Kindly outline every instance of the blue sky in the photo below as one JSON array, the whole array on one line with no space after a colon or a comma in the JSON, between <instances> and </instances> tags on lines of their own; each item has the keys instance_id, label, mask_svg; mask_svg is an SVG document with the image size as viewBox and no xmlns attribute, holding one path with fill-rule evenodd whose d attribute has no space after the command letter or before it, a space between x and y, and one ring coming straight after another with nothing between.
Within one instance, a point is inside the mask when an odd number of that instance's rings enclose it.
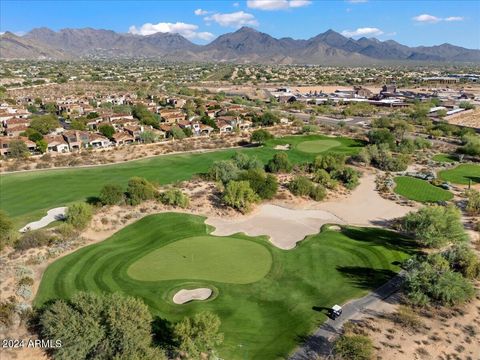
<instances>
[{"instance_id":1,"label":"blue sky","mask_svg":"<svg viewBox=\"0 0 480 360\"><path fill-rule=\"evenodd\" d=\"M196 43L206 43L224 33L234 31L243 25L250 26L276 37L289 37L306 39L331 28L346 35L356 38L363 36L376 37L381 40L392 39L407 45L434 45L446 42L471 48L480 49L480 0L460 1L439 0L435 1L391 0L262 0L156 1L46 1L0 0L0 32L9 31L21 34L37 27L45 26L54 29L87 27L109 29L119 32L129 32L144 35L158 31L167 32L178 32Z\"/></svg>"}]
</instances>

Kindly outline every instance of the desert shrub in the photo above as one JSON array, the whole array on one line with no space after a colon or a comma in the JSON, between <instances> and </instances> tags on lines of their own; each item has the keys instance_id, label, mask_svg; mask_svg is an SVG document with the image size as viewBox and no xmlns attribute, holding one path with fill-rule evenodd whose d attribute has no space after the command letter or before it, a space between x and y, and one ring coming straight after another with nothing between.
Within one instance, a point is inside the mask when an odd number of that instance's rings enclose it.
<instances>
[{"instance_id":1,"label":"desert shrub","mask_svg":"<svg viewBox=\"0 0 480 360\"><path fill-rule=\"evenodd\" d=\"M327 193L325 188L324 186L319 184L320 185L316 185L312 186L312 188L309 194L310 198L316 201L320 201L324 199L325 198Z\"/></svg>"},{"instance_id":2,"label":"desert shrub","mask_svg":"<svg viewBox=\"0 0 480 360\"><path fill-rule=\"evenodd\" d=\"M346 159L344 155L338 154L326 154L322 155L318 155L314 160L312 165L314 171L321 169L325 170L329 173L335 170L342 168L345 164Z\"/></svg>"},{"instance_id":3,"label":"desert shrub","mask_svg":"<svg viewBox=\"0 0 480 360\"><path fill-rule=\"evenodd\" d=\"M461 214L459 210L453 206L435 206L427 206L422 208L416 212L410 212L402 219L401 224L402 229L416 238L422 245L435 248L441 247L449 243L454 243L466 240L467 238L461 219Z\"/></svg>"},{"instance_id":4,"label":"desert shrub","mask_svg":"<svg viewBox=\"0 0 480 360\"><path fill-rule=\"evenodd\" d=\"M398 324L408 329L415 331L419 331L424 325L420 317L410 308L401 304L398 309L393 315L393 321Z\"/></svg>"},{"instance_id":5,"label":"desert shrub","mask_svg":"<svg viewBox=\"0 0 480 360\"><path fill-rule=\"evenodd\" d=\"M51 236L47 231L40 229L36 230L28 231L21 235L14 245L14 248L21 251L29 249L43 246L48 245L55 241L55 237Z\"/></svg>"},{"instance_id":6,"label":"desert shrub","mask_svg":"<svg viewBox=\"0 0 480 360\"><path fill-rule=\"evenodd\" d=\"M356 170L350 167L343 167L343 168L335 170L331 173L332 178L335 180L341 181L346 188L351 190L358 186L359 182L359 172Z\"/></svg>"},{"instance_id":7,"label":"desert shrub","mask_svg":"<svg viewBox=\"0 0 480 360\"><path fill-rule=\"evenodd\" d=\"M156 192L155 186L147 180L143 178L139 177L133 177L129 179L127 187L127 192L128 203L131 205L138 205L144 201L154 199Z\"/></svg>"},{"instance_id":8,"label":"desert shrub","mask_svg":"<svg viewBox=\"0 0 480 360\"><path fill-rule=\"evenodd\" d=\"M264 167L263 163L256 157L255 156L251 157L244 153L238 152L236 152L232 159L233 161L240 170L259 169L263 169Z\"/></svg>"},{"instance_id":9,"label":"desert shrub","mask_svg":"<svg viewBox=\"0 0 480 360\"><path fill-rule=\"evenodd\" d=\"M302 133L306 134L318 132L320 129L318 125L304 125L301 130Z\"/></svg>"},{"instance_id":10,"label":"desert shrub","mask_svg":"<svg viewBox=\"0 0 480 360\"><path fill-rule=\"evenodd\" d=\"M473 156L480 156L480 136L473 134L468 134L470 135L465 135L462 140L463 140L464 145L457 150L461 153Z\"/></svg>"},{"instance_id":11,"label":"desert shrub","mask_svg":"<svg viewBox=\"0 0 480 360\"><path fill-rule=\"evenodd\" d=\"M465 191L465 194L467 198L467 202L465 210L470 215L480 215L480 192L476 190L472 189Z\"/></svg>"},{"instance_id":12,"label":"desert shrub","mask_svg":"<svg viewBox=\"0 0 480 360\"><path fill-rule=\"evenodd\" d=\"M17 283L17 286L21 287L22 286L32 286L34 282L33 278L29 277L30 276L26 276L21 278L20 278Z\"/></svg>"},{"instance_id":13,"label":"desert shrub","mask_svg":"<svg viewBox=\"0 0 480 360\"><path fill-rule=\"evenodd\" d=\"M288 157L287 153L283 152L282 152L274 154L272 159L267 162L266 168L268 172L277 173L289 173L292 169L292 165Z\"/></svg>"},{"instance_id":14,"label":"desert shrub","mask_svg":"<svg viewBox=\"0 0 480 360\"><path fill-rule=\"evenodd\" d=\"M440 254L433 254L424 258L419 258L415 259L408 264L405 280L405 291L411 303L422 306L434 303L446 306L454 306L465 302L469 300L473 297L475 292L472 284L458 272L451 270L449 262Z\"/></svg>"},{"instance_id":15,"label":"desert shrub","mask_svg":"<svg viewBox=\"0 0 480 360\"><path fill-rule=\"evenodd\" d=\"M332 179L331 175L325 170L323 169L318 169L314 174L313 181L329 189L333 189L337 186L338 182L336 180Z\"/></svg>"},{"instance_id":16,"label":"desert shrub","mask_svg":"<svg viewBox=\"0 0 480 360\"><path fill-rule=\"evenodd\" d=\"M164 204L172 206L177 206L183 208L187 208L189 205L189 199L188 195L184 193L179 189L170 189L160 194L159 197L160 201Z\"/></svg>"},{"instance_id":17,"label":"desert shrub","mask_svg":"<svg viewBox=\"0 0 480 360\"><path fill-rule=\"evenodd\" d=\"M264 129L259 129L252 132L250 140L253 143L258 143L262 144L266 142L268 140L273 139L274 136L271 133Z\"/></svg>"},{"instance_id":18,"label":"desert shrub","mask_svg":"<svg viewBox=\"0 0 480 360\"><path fill-rule=\"evenodd\" d=\"M251 208L252 204L258 201L259 199L258 195L254 192L250 185L248 181L230 181L226 186L223 196L223 199L226 204L242 212L248 212Z\"/></svg>"},{"instance_id":19,"label":"desert shrub","mask_svg":"<svg viewBox=\"0 0 480 360\"><path fill-rule=\"evenodd\" d=\"M215 181L219 181L225 184L233 180L237 180L240 171L236 163L232 160L222 160L214 162L212 166L209 171L208 176L211 180Z\"/></svg>"},{"instance_id":20,"label":"desert shrub","mask_svg":"<svg viewBox=\"0 0 480 360\"><path fill-rule=\"evenodd\" d=\"M449 263L451 268L455 271L461 273L465 277L470 279L474 279L480 277L480 259L470 247L466 242L461 244L455 244L450 248L443 254Z\"/></svg>"},{"instance_id":21,"label":"desert shrub","mask_svg":"<svg viewBox=\"0 0 480 360\"><path fill-rule=\"evenodd\" d=\"M160 351L152 346L151 325L152 317L146 305L139 299L123 296L117 293L111 294L98 294L81 292L72 296L69 301L59 300L50 303L43 308L39 316L38 326L41 338L48 339L58 339L62 341L62 346L52 349L52 354L55 359L63 359L67 360L84 359L166 359Z\"/></svg>"},{"instance_id":22,"label":"desert shrub","mask_svg":"<svg viewBox=\"0 0 480 360\"><path fill-rule=\"evenodd\" d=\"M56 227L55 231L60 235L62 239L66 240L76 235L76 229L70 224L67 223L63 223Z\"/></svg>"},{"instance_id":23,"label":"desert shrub","mask_svg":"<svg viewBox=\"0 0 480 360\"><path fill-rule=\"evenodd\" d=\"M15 298L11 298L6 300L0 301L0 327L9 328L12 326L14 322L14 318L16 314L16 303L14 299Z\"/></svg>"},{"instance_id":24,"label":"desert shrub","mask_svg":"<svg viewBox=\"0 0 480 360\"><path fill-rule=\"evenodd\" d=\"M297 176L289 183L288 187L289 189L294 195L299 196L309 196L310 192L312 191L313 185L312 183L307 177L303 176Z\"/></svg>"},{"instance_id":25,"label":"desert shrub","mask_svg":"<svg viewBox=\"0 0 480 360\"><path fill-rule=\"evenodd\" d=\"M243 171L239 176L239 180L244 180L249 182L250 186L255 193L262 199L272 199L276 194L278 190L278 182L275 176L271 174L267 174L263 169L256 168L252 168L247 171Z\"/></svg>"},{"instance_id":26,"label":"desert shrub","mask_svg":"<svg viewBox=\"0 0 480 360\"><path fill-rule=\"evenodd\" d=\"M366 336L362 335L358 335L352 334L353 335L344 334L337 339L334 344L334 348L335 358L341 360L371 360L373 356L373 344L370 338Z\"/></svg>"},{"instance_id":27,"label":"desert shrub","mask_svg":"<svg viewBox=\"0 0 480 360\"><path fill-rule=\"evenodd\" d=\"M101 190L99 196L99 198L102 204L107 205L116 205L122 203L124 200L124 194L123 190L121 186L117 184L106 184Z\"/></svg>"},{"instance_id":28,"label":"desert shrub","mask_svg":"<svg viewBox=\"0 0 480 360\"><path fill-rule=\"evenodd\" d=\"M378 145L383 144L387 144L390 149L394 149L395 145L395 136L390 130L381 128L382 129L375 129L370 131L367 135L370 143L373 144Z\"/></svg>"},{"instance_id":29,"label":"desert shrub","mask_svg":"<svg viewBox=\"0 0 480 360\"><path fill-rule=\"evenodd\" d=\"M93 215L93 211L92 206L86 203L80 203L82 202L73 204L68 208L66 216L66 222L71 225L76 229L82 230L87 226L91 219Z\"/></svg>"}]
</instances>

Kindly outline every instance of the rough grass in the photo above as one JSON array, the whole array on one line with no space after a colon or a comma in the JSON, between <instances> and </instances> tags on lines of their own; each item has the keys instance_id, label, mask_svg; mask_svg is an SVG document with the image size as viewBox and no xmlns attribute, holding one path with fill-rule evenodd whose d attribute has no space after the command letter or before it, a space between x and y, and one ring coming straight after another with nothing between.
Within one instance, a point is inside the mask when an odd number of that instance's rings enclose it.
<instances>
[{"instance_id":1,"label":"rough grass","mask_svg":"<svg viewBox=\"0 0 480 360\"><path fill-rule=\"evenodd\" d=\"M28 223L44 216L49 209L61 206L66 206L77 201L84 201L90 198L98 196L101 189L106 183L115 183L125 186L130 177L139 176L160 184L166 184L191 179L193 175L207 171L214 161L228 159L232 157L236 151L241 151L257 157L266 163L277 151L273 149L276 145L289 143L296 144L303 141L326 139L331 139L324 136L314 135L308 136L292 136L271 140L263 147L238 150L224 150L204 153L169 155L156 157L124 163L86 168L54 169L30 172L0 175L0 208L5 211L12 217L19 228ZM357 153L364 144L362 142L346 138L335 138L343 145L331 151L350 154ZM313 159L316 154L309 154L293 149L287 152L291 160L295 163L305 162Z\"/></svg>"},{"instance_id":2,"label":"rough grass","mask_svg":"<svg viewBox=\"0 0 480 360\"><path fill-rule=\"evenodd\" d=\"M35 302L36 307L56 298L68 298L80 290L100 292L119 292L142 298L148 305L153 314L174 322L203 310L208 310L220 315L222 322L221 330L225 335L225 342L219 349L221 357L227 359L243 359L246 351L251 359L272 359L285 358L295 347L301 337L309 334L318 324L326 319L325 309L336 303L342 304L350 299L361 296L385 282L399 271L398 264L416 252L413 242L391 232L376 228L345 228L341 231L326 230L316 235L309 236L294 249L287 251L273 247L264 237L250 237L240 234L233 236L237 242L254 243L269 252L272 260L270 271L258 281L248 284L237 284L209 280L211 273L202 278L187 278L175 280L141 281L133 279L128 275L128 269L139 260L151 253L182 240L210 234L213 229L205 225L203 217L174 213L165 213L146 217L120 231L107 240L81 249L56 261L49 266L43 276ZM211 287L215 294L214 299L179 305L172 303L173 293L182 288ZM242 261L250 261L253 268L256 260L247 258L247 254Z\"/></svg>"},{"instance_id":3,"label":"rough grass","mask_svg":"<svg viewBox=\"0 0 480 360\"><path fill-rule=\"evenodd\" d=\"M480 183L480 165L474 164L462 164L452 169L444 170L439 172L439 176L442 180L450 182L455 184L468 185L470 181L474 184L476 183Z\"/></svg>"},{"instance_id":4,"label":"rough grass","mask_svg":"<svg viewBox=\"0 0 480 360\"><path fill-rule=\"evenodd\" d=\"M408 199L420 202L430 202L447 201L452 199L453 195L451 192L436 186L435 186L424 180L406 176L401 176L394 179L396 185L394 192L398 194L403 196Z\"/></svg>"}]
</instances>

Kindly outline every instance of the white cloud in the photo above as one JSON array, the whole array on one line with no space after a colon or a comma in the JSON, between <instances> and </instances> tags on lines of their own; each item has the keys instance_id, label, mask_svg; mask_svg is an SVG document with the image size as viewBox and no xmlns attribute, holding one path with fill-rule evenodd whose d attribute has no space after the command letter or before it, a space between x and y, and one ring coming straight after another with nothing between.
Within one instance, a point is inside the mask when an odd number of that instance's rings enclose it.
<instances>
[{"instance_id":1,"label":"white cloud","mask_svg":"<svg viewBox=\"0 0 480 360\"><path fill-rule=\"evenodd\" d=\"M247 5L249 8L263 10L279 10L291 8L297 8L307 6L313 2L310 0L247 0Z\"/></svg>"},{"instance_id":2,"label":"white cloud","mask_svg":"<svg viewBox=\"0 0 480 360\"><path fill-rule=\"evenodd\" d=\"M239 7L241 5L237 2L236 2L232 4L234 5L232 6L236 7Z\"/></svg>"},{"instance_id":3,"label":"white cloud","mask_svg":"<svg viewBox=\"0 0 480 360\"><path fill-rule=\"evenodd\" d=\"M237 11L239 12L227 13L219 13L213 14L204 18L205 22L214 22L218 23L221 27L234 27L236 28L244 26L257 26L258 22L252 14L247 13L243 11Z\"/></svg>"},{"instance_id":4,"label":"white cloud","mask_svg":"<svg viewBox=\"0 0 480 360\"><path fill-rule=\"evenodd\" d=\"M448 17L444 19L445 21L450 22L459 21L463 21L464 19L463 17L457 16L450 16L452 17Z\"/></svg>"},{"instance_id":5,"label":"white cloud","mask_svg":"<svg viewBox=\"0 0 480 360\"><path fill-rule=\"evenodd\" d=\"M443 21L450 22L463 21L464 19L463 17L457 16L452 16L444 18L442 18L428 14L423 14L413 17L413 21L414 20L421 23L437 23Z\"/></svg>"},{"instance_id":6,"label":"white cloud","mask_svg":"<svg viewBox=\"0 0 480 360\"><path fill-rule=\"evenodd\" d=\"M381 30L377 28L373 27L365 27L361 28L357 28L357 29L352 31L350 30L346 30L342 31L342 35L347 37L366 36L378 36L383 34L384 32Z\"/></svg>"},{"instance_id":7,"label":"white cloud","mask_svg":"<svg viewBox=\"0 0 480 360\"><path fill-rule=\"evenodd\" d=\"M207 14L210 12L205 10L198 8L200 9L196 9L194 12L194 14L198 16L202 16Z\"/></svg>"},{"instance_id":8,"label":"white cloud","mask_svg":"<svg viewBox=\"0 0 480 360\"><path fill-rule=\"evenodd\" d=\"M435 23L441 21L441 18L439 18L435 16L427 14L423 14L413 17L414 20L418 22L431 23Z\"/></svg>"},{"instance_id":9,"label":"white cloud","mask_svg":"<svg viewBox=\"0 0 480 360\"><path fill-rule=\"evenodd\" d=\"M158 32L167 33L176 33L181 35L190 40L196 40L194 39L205 40L210 40L215 37L212 33L208 32L198 32L198 26L193 24L189 24L181 22L177 22L175 23L159 23L155 24L147 23L143 24L138 30L135 26L130 26L129 33L133 34L142 35L150 35Z\"/></svg>"}]
</instances>

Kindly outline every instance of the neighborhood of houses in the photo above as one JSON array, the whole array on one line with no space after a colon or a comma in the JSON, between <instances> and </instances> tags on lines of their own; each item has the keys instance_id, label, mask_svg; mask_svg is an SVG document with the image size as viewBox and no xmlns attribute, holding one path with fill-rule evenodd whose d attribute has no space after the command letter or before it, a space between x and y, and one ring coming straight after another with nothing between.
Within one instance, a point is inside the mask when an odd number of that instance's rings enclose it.
<instances>
[{"instance_id":1,"label":"neighborhood of houses","mask_svg":"<svg viewBox=\"0 0 480 360\"><path fill-rule=\"evenodd\" d=\"M104 98L96 98L94 102L96 106L92 106L92 99L68 97L55 100L56 115L60 121L59 126L43 136L46 146L45 152L52 152L63 153L76 151L86 148L105 148L142 142L142 134L148 131L157 140L163 139L172 134L173 127L178 127L193 136L207 136L215 131L221 134L230 133L236 130L248 130L253 123L244 116L248 111L240 105L230 105L221 107L219 103L213 101L205 103L205 116L213 120L208 125L200 121L200 117L195 114L189 116L184 107L187 100L174 98L166 99L166 106L159 106L157 102L139 101L133 94L109 95ZM32 154L39 153L38 144L27 137L26 132L30 127L33 114L25 109L36 100L32 98L23 98L17 100L17 105L13 106L7 103L0 104L0 155L9 155L9 144L14 141L23 141ZM158 115L159 122L158 126L144 125L130 113L116 113L107 107L99 107L100 104L106 102L115 105L129 105L142 104L150 113ZM71 129L71 120L93 114L87 117L84 130ZM109 137L102 135L99 130L104 125L109 125L114 129L114 133ZM52 99L44 99L45 104Z\"/></svg>"}]
</instances>

